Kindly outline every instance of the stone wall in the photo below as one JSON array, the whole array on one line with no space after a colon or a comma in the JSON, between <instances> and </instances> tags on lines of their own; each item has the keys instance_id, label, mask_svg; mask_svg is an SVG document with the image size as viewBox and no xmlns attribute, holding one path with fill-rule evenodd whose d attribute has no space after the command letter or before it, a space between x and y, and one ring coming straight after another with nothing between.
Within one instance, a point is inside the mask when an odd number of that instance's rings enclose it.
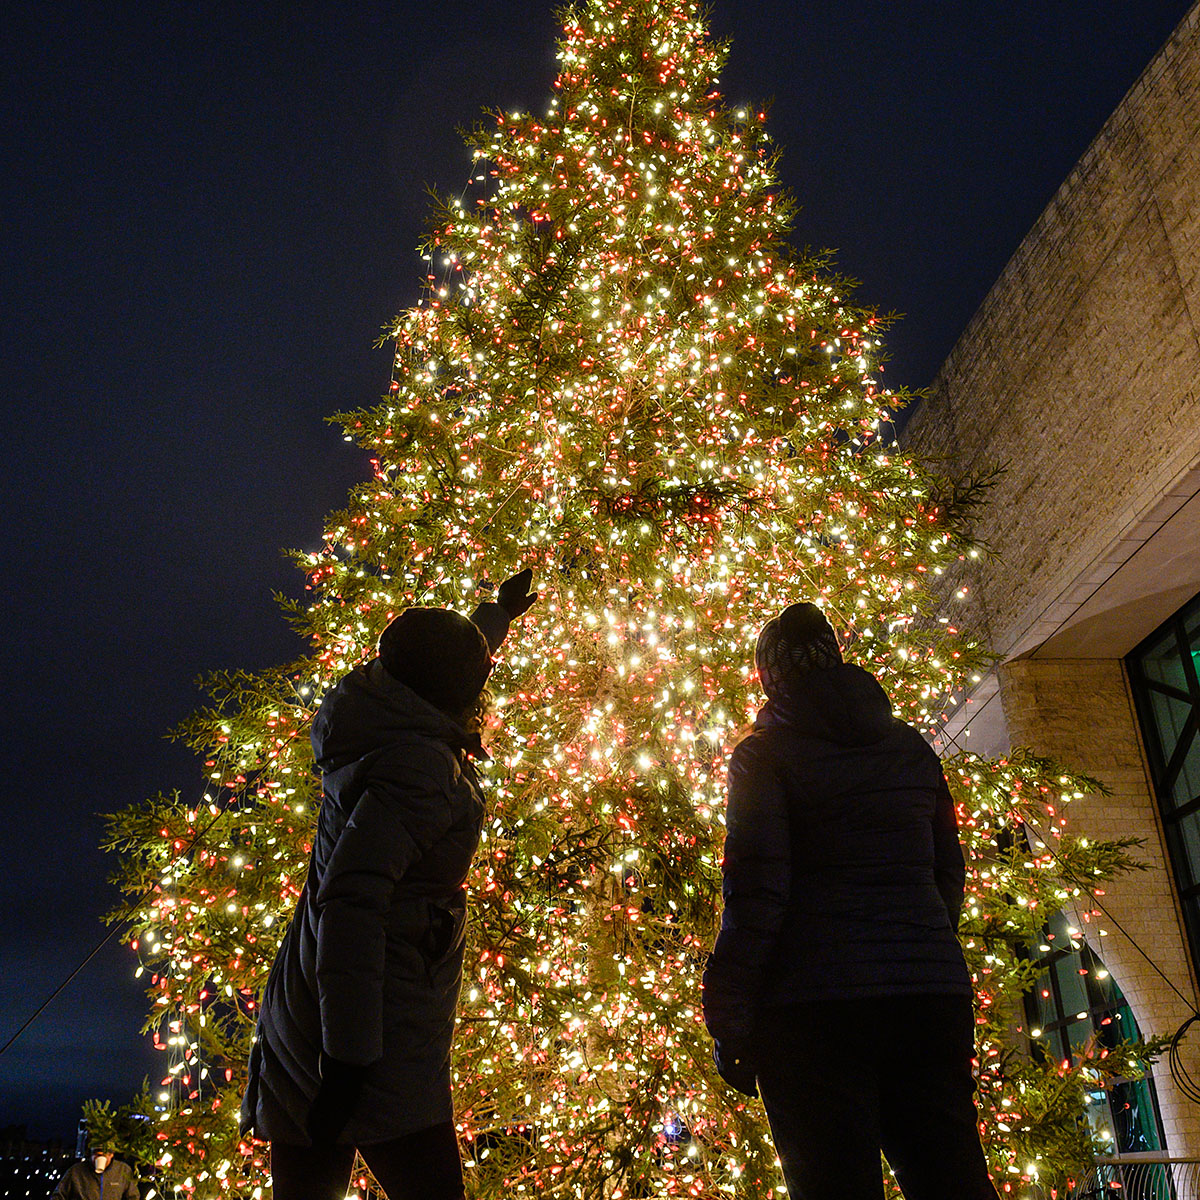
<instances>
[{"instance_id":1,"label":"stone wall","mask_svg":"<svg viewBox=\"0 0 1200 1200\"><path fill-rule=\"evenodd\" d=\"M1197 3L1101 131L994 285L903 433L904 447L956 479L1006 467L977 530L997 556L967 564L950 580L946 606L958 625L983 638L1004 664L975 690L973 709L986 713L982 751L1023 744L1097 778L1112 790L1073 804L1068 817L1076 829L1104 837L1139 836L1147 869L1115 882L1103 902L1116 920L1080 925L1119 983L1144 1033L1171 1033L1184 1021L1198 994L1122 658L1200 585L1200 535L1191 536L1200 507L1200 9ZM1170 1153L1200 1157L1200 1110L1179 1095L1163 1062L1155 1074ZM962 747L973 707L963 704L945 726L943 741ZM1200 1080L1200 1033L1194 1029L1184 1048L1186 1066ZM1135 947L1137 943L1184 996L1179 997ZM965 604L950 599L960 585L969 588Z\"/></svg>"},{"instance_id":2,"label":"stone wall","mask_svg":"<svg viewBox=\"0 0 1200 1200\"><path fill-rule=\"evenodd\" d=\"M1000 464L1008 467L978 531L1002 558L976 573L974 584L993 647L1006 657L1029 649L1020 641L1049 605L1080 579L1124 530L1134 528L1196 461L1200 440L1200 12L1194 7L1083 157L1005 269L904 431L905 446L925 457L944 458L948 472L959 476Z\"/></svg>"}]
</instances>

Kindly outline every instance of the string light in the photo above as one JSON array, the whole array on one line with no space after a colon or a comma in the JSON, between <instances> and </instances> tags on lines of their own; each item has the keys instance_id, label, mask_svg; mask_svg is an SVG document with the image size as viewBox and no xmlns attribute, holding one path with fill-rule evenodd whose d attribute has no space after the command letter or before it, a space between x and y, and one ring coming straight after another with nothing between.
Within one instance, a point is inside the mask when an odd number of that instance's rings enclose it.
<instances>
[{"instance_id":1,"label":"string light","mask_svg":"<svg viewBox=\"0 0 1200 1200\"><path fill-rule=\"evenodd\" d=\"M346 435L370 449L374 473L331 522L323 548L301 556L312 604L292 614L313 641L313 656L289 670L219 679L212 706L184 731L204 757L211 788L198 809L166 796L116 817L112 836L127 891L157 883L130 942L149 974L154 1013L167 1015L170 1099L154 1130L160 1168L193 1197L241 1194L266 1186L264 1147L239 1139L235 1118L257 997L303 882L319 794L304 729L329 686L366 656L386 623L410 603L468 610L510 571L532 565L542 598L511 637L496 671L487 821L472 878L470 943L453 1076L471 1195L760 1196L780 1187L762 1108L731 1096L716 1076L700 1013L699 977L718 919L725 760L762 700L749 667L757 629L786 604L805 597L823 605L844 636L844 654L881 677L898 713L932 736L989 659L939 606L965 600L971 504L900 453L886 431L906 397L880 384L882 320L851 302L847 283L787 244L793 205L780 190L763 111L726 108L715 86L724 56L688 0L590 0L568 16L548 115L502 115L474 140L473 186L439 210L427 247L427 295L396 321L397 368L383 404L343 416ZM1069 838L1061 810L1092 784L1020 754L994 763L963 755L949 767L971 865L962 936L978 992L981 1116L991 1161L1005 1187L1051 1177L1087 1150L1038 1109L1074 1068L1014 1062L1006 1040L1033 972L1023 955L1053 910L1089 899L1072 878L1122 865L1118 847ZM177 863L200 818L228 807L223 831ZM1029 813L1052 843L1029 846L1022 830Z\"/></svg>"}]
</instances>

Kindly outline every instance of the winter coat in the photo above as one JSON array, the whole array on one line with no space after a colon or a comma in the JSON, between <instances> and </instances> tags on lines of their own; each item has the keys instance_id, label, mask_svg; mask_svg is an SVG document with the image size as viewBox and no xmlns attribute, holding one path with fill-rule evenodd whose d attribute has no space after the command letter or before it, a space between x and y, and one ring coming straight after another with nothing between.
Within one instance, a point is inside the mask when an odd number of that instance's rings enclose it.
<instances>
[{"instance_id":1,"label":"winter coat","mask_svg":"<svg viewBox=\"0 0 1200 1200\"><path fill-rule=\"evenodd\" d=\"M752 1036L756 1011L797 1001L910 994L971 994L971 985L956 932L966 878L954 807L937 756L915 729L893 716L890 701L876 679L855 665L845 664L801 675L763 707L752 734L734 749L729 768L722 925L703 980L705 1022L717 1042L741 1043Z\"/></svg>"},{"instance_id":2,"label":"winter coat","mask_svg":"<svg viewBox=\"0 0 1200 1200\"><path fill-rule=\"evenodd\" d=\"M139 1200L139 1191L129 1164L113 1159L102 1174L98 1175L90 1161L79 1161L72 1165L60 1180L51 1200Z\"/></svg>"},{"instance_id":3,"label":"winter coat","mask_svg":"<svg viewBox=\"0 0 1200 1200\"><path fill-rule=\"evenodd\" d=\"M452 1119L450 1053L464 954L465 880L480 837L485 807L467 750L472 739L446 715L389 675L378 659L344 677L323 701L310 733L324 792L306 883L265 987L242 1115L243 1131L290 1144L309 1145L305 1124L319 1084L320 1051L341 1062L366 1066L365 1085L341 1140L365 1146Z\"/></svg>"}]
</instances>

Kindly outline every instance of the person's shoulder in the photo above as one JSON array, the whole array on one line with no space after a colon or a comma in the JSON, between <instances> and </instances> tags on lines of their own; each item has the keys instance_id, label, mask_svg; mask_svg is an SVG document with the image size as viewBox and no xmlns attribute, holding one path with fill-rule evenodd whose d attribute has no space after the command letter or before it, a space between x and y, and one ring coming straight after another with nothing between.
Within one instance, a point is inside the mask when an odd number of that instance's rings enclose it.
<instances>
[{"instance_id":1,"label":"person's shoulder","mask_svg":"<svg viewBox=\"0 0 1200 1200\"><path fill-rule=\"evenodd\" d=\"M912 724L896 717L897 723L902 727L909 742L917 753L921 754L929 760L935 762L941 762L937 752L924 734Z\"/></svg>"},{"instance_id":2,"label":"person's shoulder","mask_svg":"<svg viewBox=\"0 0 1200 1200\"><path fill-rule=\"evenodd\" d=\"M56 1195L71 1197L82 1194L79 1184L85 1170L90 1170L89 1164L82 1160L77 1160L68 1167L61 1177Z\"/></svg>"},{"instance_id":3,"label":"person's shoulder","mask_svg":"<svg viewBox=\"0 0 1200 1200\"><path fill-rule=\"evenodd\" d=\"M402 782L422 781L446 791L452 789L462 770L456 752L447 744L438 738L414 732L393 739L380 748L369 769L368 776Z\"/></svg>"},{"instance_id":4,"label":"person's shoulder","mask_svg":"<svg viewBox=\"0 0 1200 1200\"><path fill-rule=\"evenodd\" d=\"M770 729L756 728L741 740L734 748L730 756L728 769L731 777L736 774L756 773L771 768L780 756L779 737L777 731Z\"/></svg>"},{"instance_id":5,"label":"person's shoulder","mask_svg":"<svg viewBox=\"0 0 1200 1200\"><path fill-rule=\"evenodd\" d=\"M735 743L730 753L729 761L731 765L752 759L762 753L765 733L762 729L753 728Z\"/></svg>"},{"instance_id":6,"label":"person's shoulder","mask_svg":"<svg viewBox=\"0 0 1200 1200\"><path fill-rule=\"evenodd\" d=\"M926 752L937 757L929 743L916 727L902 717L893 715L888 733L891 738L920 752Z\"/></svg>"},{"instance_id":7,"label":"person's shoulder","mask_svg":"<svg viewBox=\"0 0 1200 1200\"><path fill-rule=\"evenodd\" d=\"M900 754L910 763L917 764L935 774L940 775L942 766L937 752L923 734L913 725L897 716L894 720L894 726L888 741L894 752Z\"/></svg>"}]
</instances>

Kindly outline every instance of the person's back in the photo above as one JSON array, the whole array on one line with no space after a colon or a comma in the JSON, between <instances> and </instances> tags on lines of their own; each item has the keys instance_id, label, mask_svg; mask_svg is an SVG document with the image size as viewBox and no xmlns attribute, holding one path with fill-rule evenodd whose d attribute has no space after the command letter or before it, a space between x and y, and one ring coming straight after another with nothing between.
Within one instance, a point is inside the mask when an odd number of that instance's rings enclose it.
<instances>
[{"instance_id":1,"label":"person's back","mask_svg":"<svg viewBox=\"0 0 1200 1200\"><path fill-rule=\"evenodd\" d=\"M762 999L767 1006L802 999L938 992L971 993L970 983L955 932L964 872L951 803L937 757L915 730L892 715L891 703L876 680L856 665L840 664L808 675L805 688L772 698L761 712L755 730L735 751L730 764L730 790L754 798L750 808L734 807L733 819L764 820L767 794L775 787L786 810L787 840L777 844L777 871L788 879L786 909L765 968ZM726 872L738 872L736 832L727 849Z\"/></svg>"},{"instance_id":2,"label":"person's back","mask_svg":"<svg viewBox=\"0 0 1200 1200\"><path fill-rule=\"evenodd\" d=\"M842 662L836 636L815 605L793 605L762 629L755 663L768 700L751 735L736 748L730 761L721 930L703 979L704 1017L715 1041L718 1071L734 1089L750 1094L761 1092L792 1200L883 1200L881 1149L910 1200L995 1200L977 1134L972 1070L974 1020L971 982L956 934L965 876L955 810L936 756L916 731L893 716L887 695L869 672Z\"/></svg>"},{"instance_id":3,"label":"person's back","mask_svg":"<svg viewBox=\"0 0 1200 1200\"><path fill-rule=\"evenodd\" d=\"M465 943L465 882L484 822L485 806L471 758L484 753L478 733L493 656L510 626L536 599L529 568L511 577L469 619L448 609L414 607L403 611L381 634L378 657L344 677L325 695L310 732L323 795L305 884L264 988L241 1116L242 1131L271 1141L272 1187L277 1200L333 1200L345 1194L356 1149L386 1193L440 1200L462 1200L463 1176L453 1117L451 1054Z\"/></svg>"},{"instance_id":4,"label":"person's back","mask_svg":"<svg viewBox=\"0 0 1200 1200\"><path fill-rule=\"evenodd\" d=\"M324 795L304 890L268 981L259 1016L262 1064L244 1116L261 1135L302 1143L308 1113L321 1084L321 1045L339 1061L368 1063L353 1108L343 1115L355 1142L375 1142L450 1120L449 1095L418 1085L415 1079L436 1072L449 1051L455 996L443 994L457 981L465 915L463 886L483 821L483 804L470 763L461 755L463 733L454 722L386 673L378 659L343 678L325 699L312 727L314 757L322 772ZM364 900L356 896L344 903L337 883L351 858L350 883L376 878L387 888L371 905L376 919L363 921ZM403 1039L403 1026L385 1020L385 1011L403 1007L409 1022L438 1013L437 1031Z\"/></svg>"}]
</instances>

